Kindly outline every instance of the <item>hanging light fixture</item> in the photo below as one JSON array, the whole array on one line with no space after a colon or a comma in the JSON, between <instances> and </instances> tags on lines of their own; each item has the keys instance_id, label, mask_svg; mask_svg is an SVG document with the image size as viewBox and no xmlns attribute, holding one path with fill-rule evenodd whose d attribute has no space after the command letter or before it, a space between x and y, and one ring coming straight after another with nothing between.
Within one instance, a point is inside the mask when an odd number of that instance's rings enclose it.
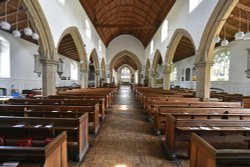
<instances>
[{"instance_id":1,"label":"hanging light fixture","mask_svg":"<svg viewBox=\"0 0 250 167\"><path fill-rule=\"evenodd\" d=\"M250 36L249 27L249 13L247 11L247 32L244 37L244 40L250 40Z\"/></svg>"},{"instance_id":2,"label":"hanging light fixture","mask_svg":"<svg viewBox=\"0 0 250 167\"><path fill-rule=\"evenodd\" d=\"M24 28L24 34L28 36L32 36L33 32L29 25L29 13L27 10L27 27Z\"/></svg>"},{"instance_id":3,"label":"hanging light fixture","mask_svg":"<svg viewBox=\"0 0 250 167\"><path fill-rule=\"evenodd\" d=\"M39 39L39 34L35 32L32 34L32 39L37 40Z\"/></svg>"},{"instance_id":4,"label":"hanging light fixture","mask_svg":"<svg viewBox=\"0 0 250 167\"><path fill-rule=\"evenodd\" d=\"M226 24L225 22L224 29L224 38L221 42L221 46L226 46L230 43L229 42L226 38Z\"/></svg>"},{"instance_id":5,"label":"hanging light fixture","mask_svg":"<svg viewBox=\"0 0 250 167\"><path fill-rule=\"evenodd\" d=\"M221 39L219 35L217 35L214 39L215 44L216 43L219 43Z\"/></svg>"},{"instance_id":6,"label":"hanging light fixture","mask_svg":"<svg viewBox=\"0 0 250 167\"><path fill-rule=\"evenodd\" d=\"M7 20L7 16L8 18L7 13L7 6L8 8L7 4L9 0L7 0L5 3L5 21L1 22L1 24L0 25L2 29L6 30L10 30L11 26L9 22Z\"/></svg>"},{"instance_id":7,"label":"hanging light fixture","mask_svg":"<svg viewBox=\"0 0 250 167\"><path fill-rule=\"evenodd\" d=\"M234 37L235 37L235 40L240 40L244 38L244 34L245 35L243 31L241 31L241 11L239 8L239 29L237 33L236 33Z\"/></svg>"},{"instance_id":8,"label":"hanging light fixture","mask_svg":"<svg viewBox=\"0 0 250 167\"><path fill-rule=\"evenodd\" d=\"M14 37L20 37L21 35L21 33L18 29L18 23L19 19L18 16L19 12L20 0L19 0L17 8L16 17L16 28L12 33Z\"/></svg>"}]
</instances>

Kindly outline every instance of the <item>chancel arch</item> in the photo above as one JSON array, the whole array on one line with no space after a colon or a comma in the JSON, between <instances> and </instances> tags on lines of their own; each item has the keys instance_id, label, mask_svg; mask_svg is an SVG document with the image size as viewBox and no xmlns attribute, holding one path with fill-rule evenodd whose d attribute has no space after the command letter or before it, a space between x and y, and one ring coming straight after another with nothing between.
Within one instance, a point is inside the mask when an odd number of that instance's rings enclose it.
<instances>
[{"instance_id":1,"label":"chancel arch","mask_svg":"<svg viewBox=\"0 0 250 167\"><path fill-rule=\"evenodd\" d=\"M134 71L134 77L135 75L134 82L136 83L140 83L140 76L139 74L141 73L142 67L141 63L138 57L134 53L127 50L125 50L118 53L114 56L110 62L110 75L113 82L114 82L114 78L116 78L113 73L113 70L117 72L119 67L120 67L125 64L129 65Z\"/></svg>"},{"instance_id":2,"label":"chancel arch","mask_svg":"<svg viewBox=\"0 0 250 167\"><path fill-rule=\"evenodd\" d=\"M118 79L117 83L121 83L119 84L123 85L125 84L126 85L134 82L134 72L135 72L133 68L130 66L126 64L125 64L121 66L117 69L117 81Z\"/></svg>"}]
</instances>

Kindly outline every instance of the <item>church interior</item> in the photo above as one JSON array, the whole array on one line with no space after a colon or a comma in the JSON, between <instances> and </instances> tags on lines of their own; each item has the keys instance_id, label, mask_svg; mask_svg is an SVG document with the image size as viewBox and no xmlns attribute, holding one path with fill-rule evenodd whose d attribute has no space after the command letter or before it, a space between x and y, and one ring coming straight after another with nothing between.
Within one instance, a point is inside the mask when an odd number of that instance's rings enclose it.
<instances>
[{"instance_id":1,"label":"church interior","mask_svg":"<svg viewBox=\"0 0 250 167\"><path fill-rule=\"evenodd\" d=\"M170 167L250 167L250 161L250 0L99 0L0 0L0 166L7 167Z\"/></svg>"}]
</instances>

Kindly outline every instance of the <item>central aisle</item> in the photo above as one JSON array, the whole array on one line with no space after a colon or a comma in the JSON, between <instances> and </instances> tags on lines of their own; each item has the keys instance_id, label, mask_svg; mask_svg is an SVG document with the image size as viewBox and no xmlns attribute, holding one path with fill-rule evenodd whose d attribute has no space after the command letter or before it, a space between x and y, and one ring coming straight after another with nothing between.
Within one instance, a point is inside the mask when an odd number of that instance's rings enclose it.
<instances>
[{"instance_id":1,"label":"central aisle","mask_svg":"<svg viewBox=\"0 0 250 167\"><path fill-rule=\"evenodd\" d=\"M90 147L85 159L83 161L80 166L83 167L151 167L177 167L173 162L166 160L163 148L158 137L153 133L151 125L146 119L142 113L142 109L137 103L129 87L122 86L115 96L114 103L111 110L107 116L105 122L103 122L99 132ZM120 164L125 164L122 166L117 166Z\"/></svg>"}]
</instances>

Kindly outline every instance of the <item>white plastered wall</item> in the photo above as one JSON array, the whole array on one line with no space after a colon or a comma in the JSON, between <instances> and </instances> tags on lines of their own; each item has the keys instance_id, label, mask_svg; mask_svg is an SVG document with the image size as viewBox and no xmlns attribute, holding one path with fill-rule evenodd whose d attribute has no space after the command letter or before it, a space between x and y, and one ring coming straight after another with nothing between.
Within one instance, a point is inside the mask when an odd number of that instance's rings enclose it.
<instances>
[{"instance_id":1,"label":"white plastered wall","mask_svg":"<svg viewBox=\"0 0 250 167\"><path fill-rule=\"evenodd\" d=\"M246 76L245 70L247 69L247 51L246 49L250 48L250 41L248 40L246 41L242 40L240 41L235 41L231 42L228 46L228 48L230 52L230 68L229 81L212 81L211 83L211 87L224 89L223 90L226 92L231 93L240 93L247 96L250 96L250 80ZM191 57L183 60L176 63L177 69L177 76L178 80L175 82L171 82L172 85L177 85L181 87L190 88L195 88L196 86L196 82L194 81L181 81L181 77L183 77L185 73L183 75L182 70L187 68L191 68L191 75L192 73L192 68L194 67L194 63L195 61L194 56Z\"/></svg>"},{"instance_id":2,"label":"white plastered wall","mask_svg":"<svg viewBox=\"0 0 250 167\"><path fill-rule=\"evenodd\" d=\"M19 38L14 38L13 35L0 31L0 35L8 41L10 42L10 62L11 70L10 68L11 74L10 78L0 78L0 87L2 88L6 88L7 90L7 94L10 95L11 87L12 84L16 90L17 88L20 94L23 89L34 89L41 88L42 84L41 77L39 79L38 75L33 72L34 70L34 54L38 54L37 49L38 51L38 46L29 42L26 41Z\"/></svg>"},{"instance_id":3,"label":"white plastered wall","mask_svg":"<svg viewBox=\"0 0 250 167\"><path fill-rule=\"evenodd\" d=\"M146 51L146 57L152 57L154 56L157 49L159 50L162 56L164 63L165 61L165 57L167 50L169 42L171 39L176 29L184 29L189 32L194 42L194 46L196 49L198 48L200 43L201 37L208 21L210 16L218 1L219 0L211 0L213 1L203 0L190 14L189 9L189 1L191 0L177 0L175 4L165 19L165 23L167 19L168 25L169 26L164 26L164 21L157 31L154 36L152 40L154 41L154 50L151 54L150 51L150 42L146 48L145 53ZM143 63L144 65L146 64L146 60L145 58ZM166 30L168 35L163 36L166 32Z\"/></svg>"},{"instance_id":4,"label":"white plastered wall","mask_svg":"<svg viewBox=\"0 0 250 167\"><path fill-rule=\"evenodd\" d=\"M114 56L115 56L122 51L127 50L135 54L141 62L141 63L144 62L145 54L144 47L142 43L136 38L130 35L120 35L112 40L109 44L107 50L107 63L108 65Z\"/></svg>"},{"instance_id":5,"label":"white plastered wall","mask_svg":"<svg viewBox=\"0 0 250 167\"><path fill-rule=\"evenodd\" d=\"M93 26L86 13L81 5L79 0L39 0L39 2L41 6L49 25L54 42L56 46L54 47L57 47L61 36L64 31L65 30L69 27L77 27L82 37L83 41L86 46L85 48L87 53L88 58L88 60L92 51L92 50L96 48L98 56L100 57L104 57L106 60L106 49L103 43L101 42L102 47L101 51L97 49L98 47L98 42L100 38ZM90 26L90 30L86 27L85 20L87 20Z\"/></svg>"}]
</instances>

